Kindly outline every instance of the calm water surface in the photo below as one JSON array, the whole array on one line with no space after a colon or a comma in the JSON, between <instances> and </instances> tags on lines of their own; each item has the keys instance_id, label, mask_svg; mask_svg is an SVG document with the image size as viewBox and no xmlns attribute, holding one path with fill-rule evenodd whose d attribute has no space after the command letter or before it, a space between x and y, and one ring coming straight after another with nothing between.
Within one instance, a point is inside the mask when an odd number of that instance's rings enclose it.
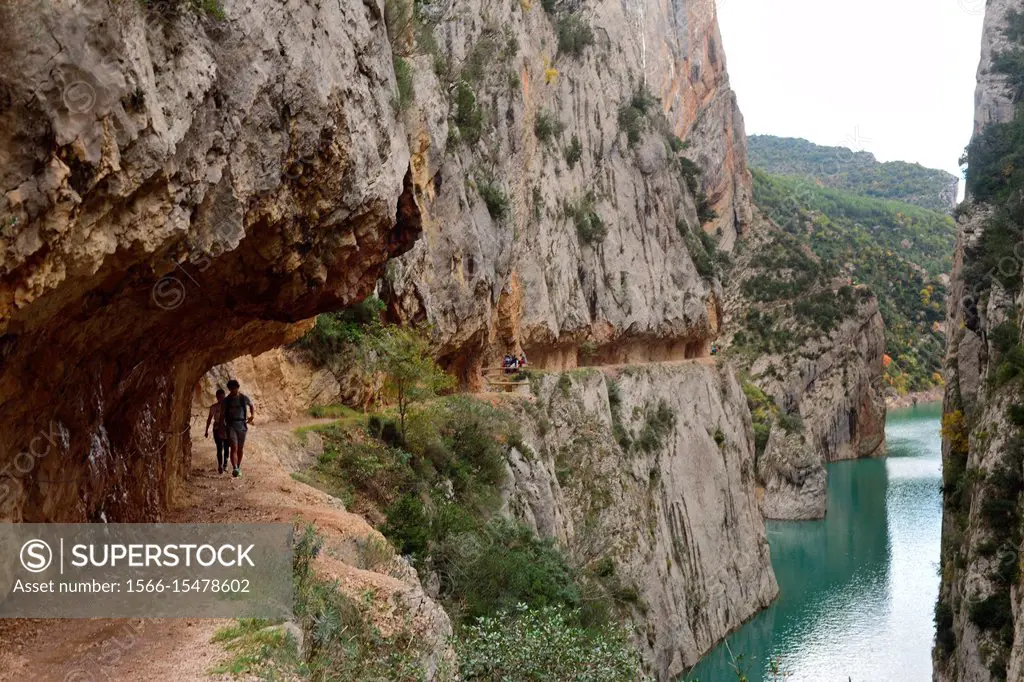
<instances>
[{"instance_id":1,"label":"calm water surface","mask_svg":"<svg viewBox=\"0 0 1024 682\"><path fill-rule=\"evenodd\" d=\"M751 682L773 679L767 671L768 658L777 656L792 682L923 682L931 679L930 653L934 635L933 608L937 596L941 517L940 404L889 411L886 432L889 456L885 459L839 462L828 466L828 515L823 522L768 522L767 527L773 565L780 587L780 599L727 640L733 656L745 656L742 662ZM724 644L709 654L687 677L707 682L735 682L729 651Z\"/></svg>"}]
</instances>

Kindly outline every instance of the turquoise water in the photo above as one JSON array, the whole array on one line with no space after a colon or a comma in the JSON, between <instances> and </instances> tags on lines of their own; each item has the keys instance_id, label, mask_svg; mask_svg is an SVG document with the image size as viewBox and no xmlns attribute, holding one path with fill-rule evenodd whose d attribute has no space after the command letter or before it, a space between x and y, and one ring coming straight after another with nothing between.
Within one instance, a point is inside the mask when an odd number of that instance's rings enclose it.
<instances>
[{"instance_id":1,"label":"turquoise water","mask_svg":"<svg viewBox=\"0 0 1024 682\"><path fill-rule=\"evenodd\" d=\"M941 408L936 404L889 412L886 428L888 458L829 464L827 519L813 522L769 522L766 527L775 571L780 588L780 599L729 638L728 643L711 652L686 678L710 682L735 682L730 653L738 657L751 682L771 680L769 659L776 656L791 682L917 682L931 680L931 650L934 636L933 609L937 595L941 518L941 458L939 428Z\"/></svg>"}]
</instances>

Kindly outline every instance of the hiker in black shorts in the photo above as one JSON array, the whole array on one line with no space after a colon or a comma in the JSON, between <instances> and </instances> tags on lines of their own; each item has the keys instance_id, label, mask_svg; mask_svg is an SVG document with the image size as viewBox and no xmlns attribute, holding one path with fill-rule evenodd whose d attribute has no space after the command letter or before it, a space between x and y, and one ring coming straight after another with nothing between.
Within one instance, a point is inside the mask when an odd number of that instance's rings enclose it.
<instances>
[{"instance_id":1,"label":"hiker in black shorts","mask_svg":"<svg viewBox=\"0 0 1024 682\"><path fill-rule=\"evenodd\" d=\"M246 395L239 393L240 386L238 381L231 379L227 385L230 394L222 402L222 413L230 448L230 456L233 477L239 476L248 424L252 424L254 417L254 407L252 402Z\"/></svg>"},{"instance_id":2,"label":"hiker in black shorts","mask_svg":"<svg viewBox=\"0 0 1024 682\"><path fill-rule=\"evenodd\" d=\"M222 414L222 407L225 396L225 390L217 389L216 395L217 402L210 406L206 426L205 437L209 438L211 422L213 426L213 435L217 451L218 474L222 474L227 470L229 455L229 446L227 433Z\"/></svg>"}]
</instances>

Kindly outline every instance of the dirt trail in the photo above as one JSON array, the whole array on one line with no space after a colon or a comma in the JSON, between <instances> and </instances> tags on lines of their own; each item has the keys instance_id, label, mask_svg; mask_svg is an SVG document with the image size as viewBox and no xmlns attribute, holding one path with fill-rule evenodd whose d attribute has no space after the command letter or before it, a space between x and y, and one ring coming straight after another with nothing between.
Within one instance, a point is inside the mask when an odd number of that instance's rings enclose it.
<instances>
[{"instance_id":1,"label":"dirt trail","mask_svg":"<svg viewBox=\"0 0 1024 682\"><path fill-rule=\"evenodd\" d=\"M231 620L192 619L134 620L95 619L91 620L0 620L0 680L86 682L137 682L141 680L179 681L236 679L208 673L226 655L221 647L210 642L215 632ZM289 474L306 464L294 429L301 426L328 423L332 420L308 420L294 423L257 425L251 429L240 478L217 474L215 453L211 441L198 437L193 440L193 470L182 497L164 519L171 523L291 522L297 519L315 522L328 539L333 557L324 559L334 576L357 587L368 585L393 593L405 586L393 577L354 568L356 543L374 532L361 517L346 512L338 500L316 489L293 480Z\"/></svg>"},{"instance_id":2,"label":"dirt trail","mask_svg":"<svg viewBox=\"0 0 1024 682\"><path fill-rule=\"evenodd\" d=\"M662 366L670 367L697 364L708 366L714 366L722 356L708 355L694 358L646 362L617 363L593 365L582 365L572 370L564 371L589 370L598 370L615 378L621 371L631 367ZM515 392L520 386L528 386L530 381L526 380L515 381L509 377L516 375L518 369L508 373L504 367L485 368L482 375L483 384L489 388L486 394ZM527 366L526 371L532 369Z\"/></svg>"}]
</instances>

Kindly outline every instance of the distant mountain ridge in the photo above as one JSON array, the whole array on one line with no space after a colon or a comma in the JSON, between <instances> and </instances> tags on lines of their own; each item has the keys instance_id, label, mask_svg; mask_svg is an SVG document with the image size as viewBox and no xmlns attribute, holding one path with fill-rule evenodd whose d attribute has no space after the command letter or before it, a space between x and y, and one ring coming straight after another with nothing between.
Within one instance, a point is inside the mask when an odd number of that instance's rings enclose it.
<instances>
[{"instance_id":1,"label":"distant mountain ridge","mask_svg":"<svg viewBox=\"0 0 1024 682\"><path fill-rule=\"evenodd\" d=\"M774 175L812 177L824 186L853 192L864 196L901 201L940 212L950 212L955 205L959 186L959 178L947 172L901 161L880 163L870 152L855 152L847 148L816 145L804 139L779 137L768 135L748 136L749 166Z\"/></svg>"}]
</instances>

